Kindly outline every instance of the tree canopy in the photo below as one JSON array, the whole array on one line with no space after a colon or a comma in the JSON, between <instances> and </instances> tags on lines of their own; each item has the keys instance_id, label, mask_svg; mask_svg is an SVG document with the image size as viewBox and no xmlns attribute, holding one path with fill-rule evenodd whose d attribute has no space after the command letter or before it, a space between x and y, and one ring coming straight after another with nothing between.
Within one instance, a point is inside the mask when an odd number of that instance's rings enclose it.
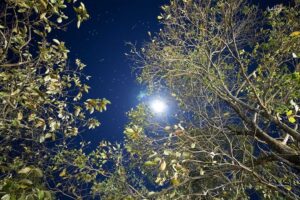
<instances>
[{"instance_id":1,"label":"tree canopy","mask_svg":"<svg viewBox=\"0 0 300 200\"><path fill-rule=\"evenodd\" d=\"M99 199L248 199L253 193L265 199L300 199L300 130L299 126L300 80L300 1L295 0L288 5L280 5L264 10L244 0L170 0L170 4L162 6L162 13L158 17L162 27L158 33L149 33L150 40L140 48L133 46L130 55L138 73L138 81L148 87L150 94L168 91L179 107L175 115L159 119L144 102L128 112L129 121L124 130L124 145L102 141L96 149L88 153L85 149L89 143L79 139L85 130L96 128L101 123L91 115L96 111L103 112L110 103L106 98L89 99L84 96L90 89L87 76L83 73L85 65L79 58L74 61L68 59L69 51L64 42L57 38L53 38L53 32L65 30L70 21L66 9L74 8L78 29L89 16L84 4L75 0L4 0L0 4L0 110L2 114L0 120L0 200L29 199Z\"/></svg>"},{"instance_id":2,"label":"tree canopy","mask_svg":"<svg viewBox=\"0 0 300 200\"><path fill-rule=\"evenodd\" d=\"M24 1L6 0L0 2L0 110L1 114L0 123L0 194L1 200L28 199L53 199L61 197L68 197L78 199L97 194L94 190L98 183L97 181L107 173L100 169L109 160L108 156L117 151L117 147L112 148L105 142L87 156L84 150L87 142L80 142L80 134L86 129L93 129L101 124L98 120L89 116L95 111L103 112L110 103L107 99L83 99L83 95L89 92L90 87L86 83L89 77L83 74L84 65L79 59L69 62L68 57L69 51L64 42L52 37L52 32L64 30L69 22L65 9L73 7L77 18L77 27L79 28L82 22L89 18L86 8L82 2L57 0L28 0Z\"/></svg>"},{"instance_id":3,"label":"tree canopy","mask_svg":"<svg viewBox=\"0 0 300 200\"><path fill-rule=\"evenodd\" d=\"M149 93L168 90L181 107L175 117L176 123L169 123L156 120L150 115L147 106L142 105L128 114L131 120L125 131L127 141L126 148L139 169L152 182L165 188L143 194L154 199L247 199L253 192L266 199L300 199L299 181L300 157L299 101L300 77L299 70L300 44L299 1L291 2L289 6L280 5L264 10L243 0L236 1L214 0L172 0L169 4L162 7L163 12L158 18L163 28L156 34L149 33L151 39L140 50L133 45L131 57L139 73L138 80L149 87Z\"/></svg>"}]
</instances>

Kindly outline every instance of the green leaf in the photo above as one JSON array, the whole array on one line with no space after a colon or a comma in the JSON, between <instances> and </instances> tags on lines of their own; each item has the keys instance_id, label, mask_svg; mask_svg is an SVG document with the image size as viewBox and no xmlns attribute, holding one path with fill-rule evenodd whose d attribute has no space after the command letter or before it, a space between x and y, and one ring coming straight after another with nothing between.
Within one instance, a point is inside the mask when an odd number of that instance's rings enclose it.
<instances>
[{"instance_id":1,"label":"green leaf","mask_svg":"<svg viewBox=\"0 0 300 200\"><path fill-rule=\"evenodd\" d=\"M39 190L38 193L38 198L39 200L43 200L45 196L45 192L43 190Z\"/></svg>"},{"instance_id":2,"label":"green leaf","mask_svg":"<svg viewBox=\"0 0 300 200\"><path fill-rule=\"evenodd\" d=\"M292 187L288 185L287 185L285 186L284 186L286 190L291 191L292 189Z\"/></svg>"},{"instance_id":3,"label":"green leaf","mask_svg":"<svg viewBox=\"0 0 300 200\"><path fill-rule=\"evenodd\" d=\"M286 113L287 116L290 116L294 113L292 112L294 111L290 110L287 112Z\"/></svg>"},{"instance_id":4,"label":"green leaf","mask_svg":"<svg viewBox=\"0 0 300 200\"><path fill-rule=\"evenodd\" d=\"M173 178L172 180L171 178L171 182L173 186L178 186L180 183L178 179L177 178Z\"/></svg>"},{"instance_id":5,"label":"green leaf","mask_svg":"<svg viewBox=\"0 0 300 200\"><path fill-rule=\"evenodd\" d=\"M154 161L147 161L143 164L146 166L155 166L158 164Z\"/></svg>"},{"instance_id":6,"label":"green leaf","mask_svg":"<svg viewBox=\"0 0 300 200\"><path fill-rule=\"evenodd\" d=\"M294 123L296 122L296 120L293 116L288 118L289 122Z\"/></svg>"}]
</instances>

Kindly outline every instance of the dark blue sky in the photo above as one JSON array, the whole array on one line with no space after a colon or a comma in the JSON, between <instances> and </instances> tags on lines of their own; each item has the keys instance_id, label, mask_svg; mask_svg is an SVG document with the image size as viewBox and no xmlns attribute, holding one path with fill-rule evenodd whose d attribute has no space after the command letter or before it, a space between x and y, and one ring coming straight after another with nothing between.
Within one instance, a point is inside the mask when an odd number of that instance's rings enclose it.
<instances>
[{"instance_id":1,"label":"dark blue sky","mask_svg":"<svg viewBox=\"0 0 300 200\"><path fill-rule=\"evenodd\" d=\"M76 29L76 23L73 23L67 31L58 37L62 37L66 42L67 46L71 51L70 55L71 61L78 57L87 65L85 73L92 76L89 82L91 89L88 96L91 98L107 98L112 102L107 111L96 116L102 123L101 127L97 128L86 135L86 138L92 141L96 146L102 138L113 140L121 140L124 126L127 121L125 113L138 103L137 97L142 88L137 84L129 61L124 54L130 50L124 43L131 42L141 44L148 39L148 30L153 32L159 30L159 25L157 22L157 17L160 12L160 6L167 3L167 0L85 0L84 2L91 17L89 21L83 23L80 29Z\"/></svg>"},{"instance_id":2,"label":"dark blue sky","mask_svg":"<svg viewBox=\"0 0 300 200\"><path fill-rule=\"evenodd\" d=\"M93 98L108 98L112 103L106 112L95 115L103 123L98 129L91 131L85 137L95 145L97 145L101 139L118 140L122 140L123 128L127 121L125 113L138 103L137 97L142 89L136 82L130 63L124 54L131 49L125 46L125 42L136 42L140 45L148 39L148 31L155 32L160 28L156 18L160 12L160 6L169 2L167 0L83 0L91 17L89 21L83 23L79 31L76 27L76 23L73 23L67 31L58 37L63 37L71 51L70 55L71 61L78 57L89 66L85 70L85 74L93 76L89 83L92 88L88 97ZM256 0L252 2L258 2L265 7L268 5L272 6L275 3L288 1L271 0L265 1Z\"/></svg>"}]
</instances>

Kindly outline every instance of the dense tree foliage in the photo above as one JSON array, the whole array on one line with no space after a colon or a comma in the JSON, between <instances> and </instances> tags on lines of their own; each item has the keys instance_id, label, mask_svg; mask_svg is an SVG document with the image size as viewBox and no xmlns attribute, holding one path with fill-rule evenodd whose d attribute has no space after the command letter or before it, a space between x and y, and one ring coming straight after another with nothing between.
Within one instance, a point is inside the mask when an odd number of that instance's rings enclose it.
<instances>
[{"instance_id":1,"label":"dense tree foliage","mask_svg":"<svg viewBox=\"0 0 300 200\"><path fill-rule=\"evenodd\" d=\"M166 188L152 193L142 189L140 194L135 193L137 199L147 197L155 199L247 199L253 191L265 199L300 199L299 177L300 163L299 94L300 88L299 59L300 55L300 1L294 1L288 6L278 5L265 11L242 0L172 0L169 5L162 6L163 12L158 18L163 28L156 34L149 33L151 40L140 49L133 47L131 55L139 72L138 80L148 85L150 93L165 90L169 91L179 104L181 110L175 115L176 123L167 123L152 116L147 106L140 105L129 113L131 121L125 130L126 140L126 148L132 158L131 170L135 169L148 177L148 182L142 183L149 188L151 182Z\"/></svg>"},{"instance_id":2,"label":"dense tree foliage","mask_svg":"<svg viewBox=\"0 0 300 200\"><path fill-rule=\"evenodd\" d=\"M105 99L82 99L83 94L88 92L90 88L85 82L90 78L81 72L85 66L78 58L74 63L67 60L69 51L66 47L64 42L51 37L51 32L67 28L68 16L64 13L67 8L73 8L77 17L77 26L80 27L81 23L89 18L88 14L83 3L72 0L6 0L1 2L0 9L0 108L1 115L0 122L0 196L1 200L28 199L50 199L67 197L77 199L83 198L87 195L98 195L99 180L108 174L102 170L102 166L116 155L119 147L114 147L108 143L102 142L99 147L88 155L85 154L84 147L88 144L80 142L79 135L86 129L93 129L101 124L97 120L87 116L95 111L103 112L110 102Z\"/></svg>"},{"instance_id":3,"label":"dense tree foliage","mask_svg":"<svg viewBox=\"0 0 300 200\"><path fill-rule=\"evenodd\" d=\"M139 73L138 80L148 86L150 93L168 91L180 107L174 116L164 118L155 116L145 103L128 112L130 122L125 129L125 149L120 145L102 141L90 154L84 150L88 143L79 139L83 130L96 128L101 123L89 115L95 111L103 112L110 102L105 99L83 99L90 88L85 82L90 78L82 73L85 65L79 60L68 61L69 52L64 42L52 37L52 32L65 29L68 23L67 9L72 7L76 15L78 28L89 16L83 3L72 0L5 0L0 3L0 108L2 114L0 120L0 196L2 200L27 199L59 199L67 197L73 199L172 199L247 199L253 192L266 199L300 199L300 131L299 127L300 67L300 1L294 0L289 6L279 5L264 11L257 7L248 4L246 0L171 0L169 4L162 7L163 12L158 18L163 28L156 34L149 33L150 41L140 49L133 47L131 54Z\"/></svg>"}]
</instances>

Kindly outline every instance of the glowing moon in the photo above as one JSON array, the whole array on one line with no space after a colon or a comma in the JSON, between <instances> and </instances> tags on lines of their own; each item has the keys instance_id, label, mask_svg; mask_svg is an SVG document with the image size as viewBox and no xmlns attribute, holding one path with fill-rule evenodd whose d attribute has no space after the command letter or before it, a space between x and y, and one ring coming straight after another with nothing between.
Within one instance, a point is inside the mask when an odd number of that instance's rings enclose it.
<instances>
[{"instance_id":1,"label":"glowing moon","mask_svg":"<svg viewBox=\"0 0 300 200\"><path fill-rule=\"evenodd\" d=\"M165 102L161 100L157 99L155 100L153 100L150 104L151 109L156 113L162 113L166 110L167 106Z\"/></svg>"}]
</instances>

